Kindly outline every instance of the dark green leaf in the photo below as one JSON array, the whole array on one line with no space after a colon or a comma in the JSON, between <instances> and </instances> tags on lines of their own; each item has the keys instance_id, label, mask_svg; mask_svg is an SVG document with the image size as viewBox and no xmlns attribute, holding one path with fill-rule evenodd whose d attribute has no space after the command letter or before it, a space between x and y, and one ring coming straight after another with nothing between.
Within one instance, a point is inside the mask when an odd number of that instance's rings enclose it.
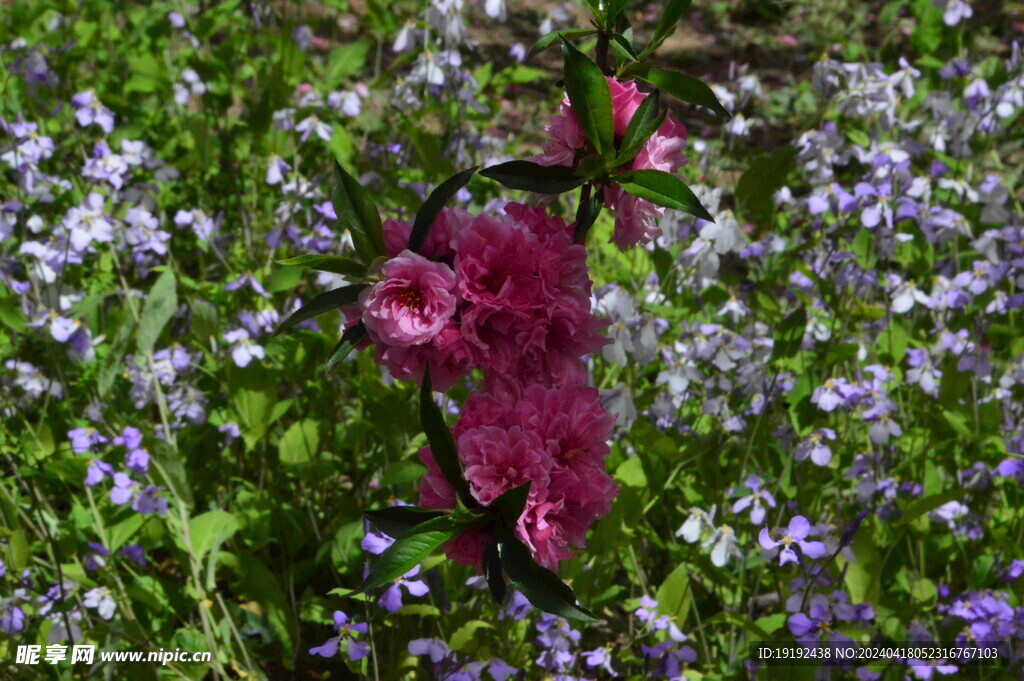
<instances>
[{"instance_id":1,"label":"dark green leaf","mask_svg":"<svg viewBox=\"0 0 1024 681\"><path fill-rule=\"evenodd\" d=\"M404 575L431 553L469 527L464 523L459 523L449 516L445 515L424 522L410 529L407 535L397 540L379 557L358 591L365 592L389 583Z\"/></svg>"},{"instance_id":2,"label":"dark green leaf","mask_svg":"<svg viewBox=\"0 0 1024 681\"><path fill-rule=\"evenodd\" d=\"M367 190L353 177L346 172L336 160L333 169L334 184L332 195L332 204L341 226L349 231L356 251L364 264L369 265L378 257L384 255L384 248L380 217L377 208L369 199Z\"/></svg>"},{"instance_id":3,"label":"dark green leaf","mask_svg":"<svg viewBox=\"0 0 1024 681\"><path fill-rule=\"evenodd\" d=\"M362 278L366 273L368 267L352 259L339 256L315 254L309 254L283 260L275 260L277 264L288 267L307 267L315 270L329 272L351 277Z\"/></svg>"},{"instance_id":4,"label":"dark green leaf","mask_svg":"<svg viewBox=\"0 0 1024 681\"><path fill-rule=\"evenodd\" d=\"M445 511L425 509L413 506L394 506L383 509L365 511L364 515L373 529L381 532L395 539L400 539L409 535L415 527L435 518L445 515Z\"/></svg>"},{"instance_id":5,"label":"dark green leaf","mask_svg":"<svg viewBox=\"0 0 1024 681\"><path fill-rule=\"evenodd\" d=\"M635 62L639 57L628 40L621 35L616 34L610 39L610 44L622 58L623 62Z\"/></svg>"},{"instance_id":6,"label":"dark green leaf","mask_svg":"<svg viewBox=\"0 0 1024 681\"><path fill-rule=\"evenodd\" d=\"M478 169L473 167L449 178L436 187L427 198L416 215L410 236L409 245L409 250L418 253L425 242L431 227L440 212L451 198L466 185Z\"/></svg>"},{"instance_id":7,"label":"dark green leaf","mask_svg":"<svg viewBox=\"0 0 1024 681\"><path fill-rule=\"evenodd\" d=\"M707 84L697 79L672 71L660 69L645 69L633 74L637 77L648 82L681 100L692 104L705 107L725 118L731 118L730 114L721 103Z\"/></svg>"},{"instance_id":8,"label":"dark green leaf","mask_svg":"<svg viewBox=\"0 0 1024 681\"><path fill-rule=\"evenodd\" d=\"M504 521L510 526L514 525L522 514L530 492L531 483L527 482L503 493L490 504L489 508L496 510Z\"/></svg>"},{"instance_id":9,"label":"dark green leaf","mask_svg":"<svg viewBox=\"0 0 1024 681\"><path fill-rule=\"evenodd\" d=\"M355 302L363 289L367 288L367 284L355 284L337 288L326 292L319 295L288 317L275 332L275 336L294 327L301 322L327 312Z\"/></svg>"},{"instance_id":10,"label":"dark green leaf","mask_svg":"<svg viewBox=\"0 0 1024 681\"><path fill-rule=\"evenodd\" d=\"M324 369L325 373L330 371L333 367L343 360L366 338L367 332L364 324L361 322L347 328L342 335L340 340L332 350Z\"/></svg>"},{"instance_id":11,"label":"dark green leaf","mask_svg":"<svg viewBox=\"0 0 1024 681\"><path fill-rule=\"evenodd\" d=\"M582 243L600 213L604 200L603 188L599 188L593 195L579 205L576 218L576 224L574 232L574 243Z\"/></svg>"},{"instance_id":12,"label":"dark green leaf","mask_svg":"<svg viewBox=\"0 0 1024 681\"><path fill-rule=\"evenodd\" d=\"M459 460L455 441L443 418L441 411L433 399L429 372L428 368L423 375L420 399L420 415L421 423L430 445L432 454L442 473L458 494L466 508L479 508L479 503L472 497Z\"/></svg>"},{"instance_id":13,"label":"dark green leaf","mask_svg":"<svg viewBox=\"0 0 1024 681\"><path fill-rule=\"evenodd\" d=\"M630 121L625 134L620 144L619 151L615 162L615 166L621 166L633 160L645 143L661 125L668 111L660 111L660 90L655 90L647 96L637 109Z\"/></svg>"},{"instance_id":14,"label":"dark green leaf","mask_svg":"<svg viewBox=\"0 0 1024 681\"><path fill-rule=\"evenodd\" d=\"M612 25L628 4L629 0L608 0L604 8L605 21L607 25Z\"/></svg>"},{"instance_id":15,"label":"dark green leaf","mask_svg":"<svg viewBox=\"0 0 1024 681\"><path fill-rule=\"evenodd\" d=\"M584 132L599 153L604 154L612 153L614 149L614 123L610 91L604 75L601 70L594 62L563 38L562 45L564 59L565 87L574 113Z\"/></svg>"},{"instance_id":16,"label":"dark green leaf","mask_svg":"<svg viewBox=\"0 0 1024 681\"><path fill-rule=\"evenodd\" d=\"M800 348L805 332L808 318L805 307L801 305L783 319L774 335L772 352L770 362L796 355Z\"/></svg>"},{"instance_id":17,"label":"dark green leaf","mask_svg":"<svg viewBox=\"0 0 1024 681\"><path fill-rule=\"evenodd\" d=\"M658 22L655 27L651 42L643 52L643 56L647 56L654 51L669 37L676 31L677 25L683 14L687 10L691 4L692 0L669 0Z\"/></svg>"},{"instance_id":18,"label":"dark green leaf","mask_svg":"<svg viewBox=\"0 0 1024 681\"><path fill-rule=\"evenodd\" d=\"M559 194L576 188L584 182L585 178L575 176L573 168L566 166L545 166L530 161L516 160L492 166L481 171L481 175L497 181L509 188L545 194Z\"/></svg>"},{"instance_id":19,"label":"dark green leaf","mask_svg":"<svg viewBox=\"0 0 1024 681\"><path fill-rule=\"evenodd\" d=\"M598 618L585 608L577 604L575 595L570 586L566 584L553 572L537 564L526 547L508 531L501 531L498 535L499 544L498 548L502 567L511 584L525 596L529 602L542 611L569 619L597 622Z\"/></svg>"},{"instance_id":20,"label":"dark green leaf","mask_svg":"<svg viewBox=\"0 0 1024 681\"><path fill-rule=\"evenodd\" d=\"M714 222L713 218L701 204L697 198L678 176L660 170L644 169L642 170L629 171L613 178L624 191L662 206L685 212L710 222Z\"/></svg>"},{"instance_id":21,"label":"dark green leaf","mask_svg":"<svg viewBox=\"0 0 1024 681\"><path fill-rule=\"evenodd\" d=\"M504 601L507 590L501 566L501 561L498 544L495 538L485 548L483 554L483 563L482 567L490 592L495 601L500 604Z\"/></svg>"},{"instance_id":22,"label":"dark green leaf","mask_svg":"<svg viewBox=\"0 0 1024 681\"><path fill-rule=\"evenodd\" d=\"M963 498L967 494L968 490L961 488L952 488L936 494L916 500L907 506L904 515L899 522L904 525L909 524L921 516L936 509L941 506L952 501L957 501Z\"/></svg>"},{"instance_id":23,"label":"dark green leaf","mask_svg":"<svg viewBox=\"0 0 1024 681\"><path fill-rule=\"evenodd\" d=\"M538 54L552 45L561 38L583 38L597 33L596 29L569 29L560 31L553 31L543 36L536 42L524 60L528 61Z\"/></svg>"}]
</instances>

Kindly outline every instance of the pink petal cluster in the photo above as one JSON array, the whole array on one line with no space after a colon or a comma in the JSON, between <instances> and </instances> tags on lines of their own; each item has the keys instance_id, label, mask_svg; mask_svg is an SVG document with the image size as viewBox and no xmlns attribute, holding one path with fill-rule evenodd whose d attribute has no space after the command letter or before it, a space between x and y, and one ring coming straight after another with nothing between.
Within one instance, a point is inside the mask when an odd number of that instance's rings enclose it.
<instances>
[{"instance_id":1,"label":"pink petal cluster","mask_svg":"<svg viewBox=\"0 0 1024 681\"><path fill-rule=\"evenodd\" d=\"M459 454L473 497L485 507L503 493L530 481L530 496L515 529L516 536L530 549L538 563L552 569L572 555L571 549L584 547L586 531L595 520L607 513L618 488L603 469L614 420L604 409L597 389L575 385L552 387L535 384L527 387L472 393L454 430ZM429 470L420 484L420 504L426 508L443 509L455 508L456 493L440 471L428 446L420 450L420 457ZM486 532L475 530L461 535L444 547L451 559L479 569L489 537Z\"/></svg>"},{"instance_id":2,"label":"pink petal cluster","mask_svg":"<svg viewBox=\"0 0 1024 681\"><path fill-rule=\"evenodd\" d=\"M656 221L665 213L663 208L643 199L636 198L615 186L607 186L605 190L605 205L615 212L616 220L612 241L622 250L637 244L649 242L661 234ZM532 160L544 165L576 166L580 160L596 151L587 140L566 96L561 105L560 112L552 117L546 129L550 137L544 147L542 154ZM667 116L664 121L631 162L618 170L654 169L674 173L687 162L683 152L687 134L685 125ZM630 120L647 95L638 91L634 81L622 83L608 76L607 80L612 100L615 134L619 138L625 135Z\"/></svg>"},{"instance_id":3,"label":"pink petal cluster","mask_svg":"<svg viewBox=\"0 0 1024 681\"><path fill-rule=\"evenodd\" d=\"M434 387L443 391L472 368L482 369L486 386L545 382L553 385L582 382L586 374L580 357L598 351L607 341L602 332L606 324L592 313L585 247L573 244L570 229L562 219L550 217L544 209L509 203L504 216L472 215L456 208L442 211L430 231L421 256L401 249L408 245L409 225L389 219L383 226L385 244L391 258L382 267L383 280L365 291L358 305L345 309L350 325L361 318L375 347L376 359L398 379L419 381L425 368L429 366Z\"/></svg>"}]
</instances>

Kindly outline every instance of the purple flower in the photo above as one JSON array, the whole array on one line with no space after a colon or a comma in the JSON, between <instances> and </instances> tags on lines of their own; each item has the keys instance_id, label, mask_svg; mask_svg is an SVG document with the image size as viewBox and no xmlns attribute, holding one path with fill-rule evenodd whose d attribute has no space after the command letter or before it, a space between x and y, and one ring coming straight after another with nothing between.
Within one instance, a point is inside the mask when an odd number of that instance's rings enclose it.
<instances>
[{"instance_id":1,"label":"purple flower","mask_svg":"<svg viewBox=\"0 0 1024 681\"><path fill-rule=\"evenodd\" d=\"M141 431L133 427L129 426L123 429L122 435L115 437L112 441L112 445L123 446L130 450L141 448L142 440L142 436Z\"/></svg>"},{"instance_id":2,"label":"purple flower","mask_svg":"<svg viewBox=\"0 0 1024 681\"><path fill-rule=\"evenodd\" d=\"M88 487L92 487L101 482L105 477L114 475L114 471L112 466L100 460L93 459L90 463L87 468L86 476L83 483Z\"/></svg>"},{"instance_id":3,"label":"purple flower","mask_svg":"<svg viewBox=\"0 0 1024 681\"><path fill-rule=\"evenodd\" d=\"M350 623L348 615L341 611L335 611L333 615L334 627L338 635L330 639L320 646L309 649L309 655L319 655L326 658L330 658L337 654L340 645L344 640L346 647L346 654L349 660L357 661L369 654L370 646L366 643L357 641L354 634L366 634L369 626L365 623Z\"/></svg>"},{"instance_id":4,"label":"purple flower","mask_svg":"<svg viewBox=\"0 0 1024 681\"><path fill-rule=\"evenodd\" d=\"M907 665L914 676L919 679L926 680L932 679L935 672L943 675L955 674L959 669L956 665L949 664L947 660L930 660L926 661L912 658L905 661Z\"/></svg>"},{"instance_id":5,"label":"purple flower","mask_svg":"<svg viewBox=\"0 0 1024 681\"><path fill-rule=\"evenodd\" d=\"M840 405L847 406L853 406L861 395L860 389L850 383L844 378L827 379L824 384L813 391L810 401L823 411L830 412Z\"/></svg>"},{"instance_id":6,"label":"purple flower","mask_svg":"<svg viewBox=\"0 0 1024 681\"><path fill-rule=\"evenodd\" d=\"M12 599L3 599L0 603L0 631L9 636L13 636L23 630L25 626L25 613L20 607L9 601Z\"/></svg>"},{"instance_id":7,"label":"purple flower","mask_svg":"<svg viewBox=\"0 0 1024 681\"><path fill-rule=\"evenodd\" d=\"M86 554L83 564L87 572L93 572L107 565L105 559L109 554L109 550L104 547L100 544L93 542L89 543L90 552Z\"/></svg>"},{"instance_id":8,"label":"purple flower","mask_svg":"<svg viewBox=\"0 0 1024 681\"><path fill-rule=\"evenodd\" d=\"M368 553L375 555L380 555L389 547L393 544L395 540L384 533L378 532L368 532L361 541L361 548Z\"/></svg>"},{"instance_id":9,"label":"purple flower","mask_svg":"<svg viewBox=\"0 0 1024 681\"><path fill-rule=\"evenodd\" d=\"M81 454L93 450L97 447L107 442L107 438L103 437L94 427L84 427L68 431L67 436L70 438L72 451L77 454Z\"/></svg>"},{"instance_id":10,"label":"purple flower","mask_svg":"<svg viewBox=\"0 0 1024 681\"><path fill-rule=\"evenodd\" d=\"M616 672L611 666L611 652L612 648L610 645L589 651L583 653L584 664L589 668L602 667L607 670L610 675L616 676Z\"/></svg>"},{"instance_id":11,"label":"purple flower","mask_svg":"<svg viewBox=\"0 0 1024 681\"><path fill-rule=\"evenodd\" d=\"M780 566L790 562L799 562L799 558L793 548L794 544L798 546L803 554L812 559L821 558L827 551L824 543L817 541L806 541L811 526L804 516L794 516L790 522L786 531L780 539L772 540L773 533L769 532L768 528L764 527L759 534L759 542L763 549L770 550L780 546L784 547L780 553Z\"/></svg>"},{"instance_id":12,"label":"purple flower","mask_svg":"<svg viewBox=\"0 0 1024 681\"><path fill-rule=\"evenodd\" d=\"M144 549L141 544L130 544L121 549L120 554L123 557L135 563L140 567L146 567L147 563Z\"/></svg>"},{"instance_id":13,"label":"purple flower","mask_svg":"<svg viewBox=\"0 0 1024 681\"><path fill-rule=\"evenodd\" d=\"M145 476L148 470L150 455L145 449L134 449L127 454L125 460L125 466L138 476Z\"/></svg>"},{"instance_id":14,"label":"purple flower","mask_svg":"<svg viewBox=\"0 0 1024 681\"><path fill-rule=\"evenodd\" d=\"M835 431L826 427L812 433L795 448L794 455L794 460L801 461L809 457L813 463L819 466L827 466L832 459L832 452L829 446L823 440L836 440ZM760 524L758 520L754 524Z\"/></svg>"},{"instance_id":15,"label":"purple flower","mask_svg":"<svg viewBox=\"0 0 1024 681\"><path fill-rule=\"evenodd\" d=\"M750 475L744 483L747 488L751 490L751 494L736 501L732 508L733 513L740 513L750 507L750 521L757 526L763 522L766 511L761 500L773 509L777 505L772 493L763 488L762 482L758 476Z\"/></svg>"},{"instance_id":16,"label":"purple flower","mask_svg":"<svg viewBox=\"0 0 1024 681\"><path fill-rule=\"evenodd\" d=\"M263 347L250 341L249 332L243 328L239 328L230 331L223 336L224 340L234 344L231 350L232 358L237 367L244 368L251 362L253 358L262 359L266 356Z\"/></svg>"},{"instance_id":17,"label":"purple flower","mask_svg":"<svg viewBox=\"0 0 1024 681\"><path fill-rule=\"evenodd\" d=\"M93 124L99 125L107 135L113 131L115 118L113 113L102 104L90 89L76 94L71 99L72 106L76 109L75 114L79 124L83 127Z\"/></svg>"},{"instance_id":18,"label":"purple flower","mask_svg":"<svg viewBox=\"0 0 1024 681\"><path fill-rule=\"evenodd\" d=\"M88 608L94 608L99 616L106 620L112 619L116 611L116 605L111 592L107 587L97 587L85 593L83 603Z\"/></svg>"},{"instance_id":19,"label":"purple flower","mask_svg":"<svg viewBox=\"0 0 1024 681\"><path fill-rule=\"evenodd\" d=\"M418 597L424 596L430 591L426 583L420 580L409 579L418 575L420 570L418 565L394 582L379 599L378 604L390 613L394 613L402 608L402 598L401 587L405 587L410 595Z\"/></svg>"}]
</instances>

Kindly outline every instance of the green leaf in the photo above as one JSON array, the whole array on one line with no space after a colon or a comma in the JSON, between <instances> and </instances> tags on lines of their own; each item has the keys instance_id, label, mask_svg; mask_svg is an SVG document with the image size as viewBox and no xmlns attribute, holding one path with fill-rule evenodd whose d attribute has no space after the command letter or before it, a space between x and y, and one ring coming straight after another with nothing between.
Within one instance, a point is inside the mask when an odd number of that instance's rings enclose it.
<instances>
[{"instance_id":1,"label":"green leaf","mask_svg":"<svg viewBox=\"0 0 1024 681\"><path fill-rule=\"evenodd\" d=\"M430 380L429 369L426 369L423 376L420 399L420 421L430 445L432 454L442 473L458 494L466 508L479 508L479 504L472 496L467 482L464 477L454 438L444 420L440 409L433 400Z\"/></svg>"},{"instance_id":2,"label":"green leaf","mask_svg":"<svg viewBox=\"0 0 1024 681\"><path fill-rule=\"evenodd\" d=\"M643 466L640 456L633 456L625 460L615 471L615 479L624 485L631 487L643 488L648 485L648 481Z\"/></svg>"},{"instance_id":3,"label":"green leaf","mask_svg":"<svg viewBox=\"0 0 1024 681\"><path fill-rule=\"evenodd\" d=\"M332 204L341 226L349 231L356 251L364 264L368 265L384 254L384 247L380 216L376 207L369 199L367 190L353 177L346 172L336 160L333 167L334 186L332 193Z\"/></svg>"},{"instance_id":4,"label":"green leaf","mask_svg":"<svg viewBox=\"0 0 1024 681\"><path fill-rule=\"evenodd\" d=\"M319 434L316 421L308 418L294 423L286 430L278 445L280 461L287 464L298 464L310 460L319 450Z\"/></svg>"},{"instance_id":5,"label":"green leaf","mask_svg":"<svg viewBox=\"0 0 1024 681\"><path fill-rule=\"evenodd\" d=\"M570 166L545 166L530 161L516 160L491 166L479 172L482 176L495 180L509 188L545 194L559 194L576 188L585 181L585 177L577 177Z\"/></svg>"},{"instance_id":6,"label":"green leaf","mask_svg":"<svg viewBox=\"0 0 1024 681\"><path fill-rule=\"evenodd\" d=\"M619 151L615 161L616 167L631 162L647 141L661 125L667 115L667 111L660 111L660 91L656 89L645 98L632 117L619 147Z\"/></svg>"},{"instance_id":7,"label":"green leaf","mask_svg":"<svg viewBox=\"0 0 1024 681\"><path fill-rule=\"evenodd\" d=\"M431 553L468 528L467 524L458 522L446 515L425 522L413 528L408 535L395 541L380 557L374 565L359 591L364 592L389 583L402 576L418 564Z\"/></svg>"},{"instance_id":8,"label":"green leaf","mask_svg":"<svg viewBox=\"0 0 1024 681\"><path fill-rule=\"evenodd\" d=\"M477 170L476 165L447 179L434 189L423 204L415 218L410 236L408 249L418 254L425 242L430 229L440 212L451 198L468 183Z\"/></svg>"},{"instance_id":9,"label":"green leaf","mask_svg":"<svg viewBox=\"0 0 1024 681\"><path fill-rule=\"evenodd\" d=\"M636 71L630 69L631 75L641 79L685 102L707 108L723 118L731 118L731 114L720 102L709 86L701 80L687 76L678 72L661 69L643 69Z\"/></svg>"},{"instance_id":10,"label":"green leaf","mask_svg":"<svg viewBox=\"0 0 1024 681\"><path fill-rule=\"evenodd\" d=\"M151 354L154 346L162 331L173 315L177 307L176 283L173 271L168 268L161 273L154 284L143 306L136 335L136 344L140 355L147 356Z\"/></svg>"},{"instance_id":11,"label":"green leaf","mask_svg":"<svg viewBox=\"0 0 1024 681\"><path fill-rule=\"evenodd\" d=\"M239 521L230 513L223 510L217 509L199 515L189 520L190 553L197 562L201 562L206 553L232 536L239 528Z\"/></svg>"},{"instance_id":12,"label":"green leaf","mask_svg":"<svg viewBox=\"0 0 1024 681\"><path fill-rule=\"evenodd\" d=\"M610 45L621 57L623 62L636 62L639 57L629 40L620 34L611 36Z\"/></svg>"},{"instance_id":13,"label":"green leaf","mask_svg":"<svg viewBox=\"0 0 1024 681\"><path fill-rule=\"evenodd\" d=\"M689 585L691 568L688 564L680 564L671 572L655 593L655 598L658 603L658 613L673 618L680 624L684 622L690 608L691 600Z\"/></svg>"},{"instance_id":14,"label":"green leaf","mask_svg":"<svg viewBox=\"0 0 1024 681\"><path fill-rule=\"evenodd\" d=\"M275 330L274 335L278 335L292 328L306 320L333 310L337 310L342 306L356 302L361 291L369 286L365 284L354 284L337 288L318 295L308 303L293 313Z\"/></svg>"},{"instance_id":15,"label":"green leaf","mask_svg":"<svg viewBox=\"0 0 1024 681\"><path fill-rule=\"evenodd\" d=\"M785 184L787 176L793 167L797 152L796 148L792 148L758 156L741 176L736 185L737 208L740 214L746 217L759 226L765 228L771 227L771 219L775 209L773 194Z\"/></svg>"},{"instance_id":16,"label":"green leaf","mask_svg":"<svg viewBox=\"0 0 1024 681\"><path fill-rule=\"evenodd\" d=\"M531 482L527 482L503 493L492 502L489 507L498 512L501 518L509 525L515 525L519 518L522 514L529 496L531 486Z\"/></svg>"},{"instance_id":17,"label":"green leaf","mask_svg":"<svg viewBox=\"0 0 1024 681\"><path fill-rule=\"evenodd\" d=\"M629 193L661 206L685 212L710 222L714 222L713 218L701 204L695 195L677 176L662 170L645 169L631 171L612 177L622 189Z\"/></svg>"},{"instance_id":18,"label":"green leaf","mask_svg":"<svg viewBox=\"0 0 1024 681\"><path fill-rule=\"evenodd\" d=\"M528 61L561 39L568 38L582 38L596 34L598 30L592 29L568 29L560 31L553 31L540 38L534 45L526 56L525 61Z\"/></svg>"},{"instance_id":19,"label":"green leaf","mask_svg":"<svg viewBox=\"0 0 1024 681\"><path fill-rule=\"evenodd\" d=\"M603 188L599 188L592 194L590 198L579 205L576 218L576 225L574 231L574 243L582 243L590 229L596 221L603 206L604 200L604 192Z\"/></svg>"},{"instance_id":20,"label":"green leaf","mask_svg":"<svg viewBox=\"0 0 1024 681\"><path fill-rule=\"evenodd\" d=\"M501 531L498 548L502 566L512 585L522 593L530 603L542 611L569 619L588 621L598 621L597 617L587 609L577 604L577 600L571 587L563 582L554 572L537 564L526 547L508 531Z\"/></svg>"},{"instance_id":21,"label":"green leaf","mask_svg":"<svg viewBox=\"0 0 1024 681\"><path fill-rule=\"evenodd\" d=\"M393 506L387 508L367 511L363 514L373 529L381 532L395 539L399 539L409 535L415 527L435 518L445 515L444 511L425 509L413 506Z\"/></svg>"},{"instance_id":22,"label":"green leaf","mask_svg":"<svg viewBox=\"0 0 1024 681\"><path fill-rule=\"evenodd\" d=\"M565 86L573 111L584 132L599 153L603 155L614 153L614 123L611 97L607 82L600 68L591 60L562 37L562 49L564 58Z\"/></svg>"},{"instance_id":23,"label":"green leaf","mask_svg":"<svg viewBox=\"0 0 1024 681\"><path fill-rule=\"evenodd\" d=\"M352 259L339 256L315 254L308 254L288 259L274 261L280 265L290 267L308 267L315 270L335 273L340 275L358 278L364 277L367 270L366 266Z\"/></svg>"},{"instance_id":24,"label":"green leaf","mask_svg":"<svg viewBox=\"0 0 1024 681\"><path fill-rule=\"evenodd\" d=\"M479 620L472 620L463 625L452 634L449 640L449 648L454 651L458 652L465 648L476 636L476 632L481 629L489 628L493 628L493 624Z\"/></svg>"},{"instance_id":25,"label":"green leaf","mask_svg":"<svg viewBox=\"0 0 1024 681\"><path fill-rule=\"evenodd\" d=\"M655 28L650 45L644 51L644 56L654 51L669 37L675 32L679 21L684 13L691 4L692 0L669 0L663 11Z\"/></svg>"},{"instance_id":26,"label":"green leaf","mask_svg":"<svg viewBox=\"0 0 1024 681\"><path fill-rule=\"evenodd\" d=\"M808 317L805 306L801 305L786 316L779 325L773 339L773 347L770 362L775 362L781 359L795 356L799 350L806 330Z\"/></svg>"},{"instance_id":27,"label":"green leaf","mask_svg":"<svg viewBox=\"0 0 1024 681\"><path fill-rule=\"evenodd\" d=\"M499 604L503 603L506 597L507 589L502 570L500 553L497 538L494 538L485 548L483 554L483 570L488 586L490 592L495 602Z\"/></svg>"},{"instance_id":28,"label":"green leaf","mask_svg":"<svg viewBox=\"0 0 1024 681\"><path fill-rule=\"evenodd\" d=\"M336 346L332 349L331 354L325 366L325 373L329 372L332 368L347 357L366 337L367 333L365 325L360 322L344 330L341 338Z\"/></svg>"}]
</instances>

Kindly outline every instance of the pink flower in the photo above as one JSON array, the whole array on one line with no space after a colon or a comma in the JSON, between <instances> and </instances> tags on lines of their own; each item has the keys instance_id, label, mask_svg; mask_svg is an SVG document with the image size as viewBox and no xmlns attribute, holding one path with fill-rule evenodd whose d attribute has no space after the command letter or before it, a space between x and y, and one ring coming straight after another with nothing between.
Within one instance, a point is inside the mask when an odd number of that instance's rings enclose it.
<instances>
[{"instance_id":1,"label":"pink flower","mask_svg":"<svg viewBox=\"0 0 1024 681\"><path fill-rule=\"evenodd\" d=\"M450 262L453 252L453 243L459 233L475 218L462 208L444 208L438 215L430 229L420 254L430 259ZM394 257L408 248L408 244L412 225L398 220L385 220L382 225L382 229L386 254L390 257Z\"/></svg>"},{"instance_id":2,"label":"pink flower","mask_svg":"<svg viewBox=\"0 0 1024 681\"><path fill-rule=\"evenodd\" d=\"M534 501L542 499L547 495L548 473L553 463L537 433L516 427L505 429L493 426L483 426L465 432L458 438L458 449L473 496L484 506L488 506L503 493L528 482L532 483L530 497Z\"/></svg>"},{"instance_id":3,"label":"pink flower","mask_svg":"<svg viewBox=\"0 0 1024 681\"><path fill-rule=\"evenodd\" d=\"M603 468L614 419L605 411L596 389L578 386L550 387L535 384L522 388L515 384L509 387L499 386L494 393L473 393L467 401L454 429L460 458L472 495L485 507L503 493L530 480L531 494L514 530L540 564L553 569L576 548L583 548L587 529L598 518L608 513L618 488ZM455 508L457 497L437 466L428 447L420 450L420 457L429 470L420 483L420 506L438 509ZM480 569L479 558L486 540L477 536L446 547L450 557L461 562L471 558L477 561L464 563Z\"/></svg>"},{"instance_id":4,"label":"pink flower","mask_svg":"<svg viewBox=\"0 0 1024 681\"><path fill-rule=\"evenodd\" d=\"M655 223L664 213L664 209L645 200L634 197L616 187L605 187L605 205L616 213L616 223L612 241L622 250L630 246L648 242L661 234ZM596 151L586 138L566 96L562 103L559 114L553 116L547 128L550 138L544 147L544 153L532 160L544 165L574 166L583 158ZM674 173L687 161L682 153L687 135L685 125L667 116L659 129L651 136L631 163L616 170L656 169ZM614 125L616 138L624 136L630 120L647 95L639 92L634 81L622 83L612 78L607 78L612 100Z\"/></svg>"},{"instance_id":5,"label":"pink flower","mask_svg":"<svg viewBox=\"0 0 1024 681\"><path fill-rule=\"evenodd\" d=\"M455 295L455 275L446 264L432 262L410 251L404 252L385 263L382 269L384 280L361 293L362 320L372 340L379 345L405 347L427 343L440 333L448 320L455 314L457 302Z\"/></svg>"}]
</instances>

